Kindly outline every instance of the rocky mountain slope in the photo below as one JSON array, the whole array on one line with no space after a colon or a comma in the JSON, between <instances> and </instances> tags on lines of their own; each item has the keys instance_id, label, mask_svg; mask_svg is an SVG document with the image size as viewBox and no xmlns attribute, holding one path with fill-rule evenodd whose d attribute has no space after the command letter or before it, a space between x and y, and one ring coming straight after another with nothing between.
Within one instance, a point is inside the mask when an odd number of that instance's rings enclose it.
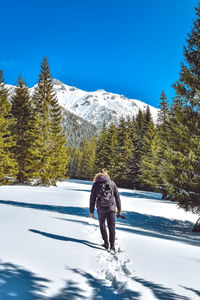
<instances>
[{"instance_id":1,"label":"rocky mountain slope","mask_svg":"<svg viewBox=\"0 0 200 300\"><path fill-rule=\"evenodd\" d=\"M139 100L126 98L125 96L108 92L104 90L99 90L91 92L84 91L75 87L69 86L56 79L53 79L54 89L56 93L58 101L63 110L63 126L68 134L68 139L72 145L76 145L80 144L81 140L85 139L97 134L105 120L108 127L112 123L117 123L120 117L134 116L138 113L139 109L144 110L147 108L147 104ZM155 123L157 119L158 109L149 105L153 120ZM8 85L10 98L14 92L15 86ZM34 90L34 86L30 90L30 95Z\"/></svg>"}]
</instances>

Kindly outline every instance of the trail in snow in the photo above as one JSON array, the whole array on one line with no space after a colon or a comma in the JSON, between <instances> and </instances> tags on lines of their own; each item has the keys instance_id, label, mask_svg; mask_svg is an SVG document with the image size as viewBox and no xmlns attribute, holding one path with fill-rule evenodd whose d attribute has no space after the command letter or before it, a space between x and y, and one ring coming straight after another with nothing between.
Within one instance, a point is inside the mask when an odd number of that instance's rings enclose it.
<instances>
[{"instance_id":1,"label":"trail in snow","mask_svg":"<svg viewBox=\"0 0 200 300\"><path fill-rule=\"evenodd\" d=\"M116 253L114 254L109 251L110 250L105 250L97 255L97 270L91 272L92 275L102 281L107 286L113 288L113 299L119 298L128 299L138 299L138 296L142 300L147 300L155 299L151 291L147 288L133 279L133 275L129 266L131 264L131 260L128 258L127 253L120 244L116 234L116 238L115 245ZM95 237L98 244L102 243L98 226L98 222L93 219L89 219L88 224L88 232ZM141 291L144 291L145 296L142 296Z\"/></svg>"},{"instance_id":2,"label":"trail in snow","mask_svg":"<svg viewBox=\"0 0 200 300\"><path fill-rule=\"evenodd\" d=\"M113 289L113 297L109 296L109 300L112 299L128 299L153 300L157 299L164 300L193 300L190 298L176 293L172 290L162 285L153 283L153 282L146 281L138 277L134 273L134 262L128 257L127 252L120 243L116 234L116 241L115 243L116 253L114 254L107 250L106 250L97 254L97 268L95 271L91 271L92 276L98 280L106 286ZM102 244L98 221L93 219L88 219L88 230L89 234L95 238L98 245Z\"/></svg>"}]
</instances>

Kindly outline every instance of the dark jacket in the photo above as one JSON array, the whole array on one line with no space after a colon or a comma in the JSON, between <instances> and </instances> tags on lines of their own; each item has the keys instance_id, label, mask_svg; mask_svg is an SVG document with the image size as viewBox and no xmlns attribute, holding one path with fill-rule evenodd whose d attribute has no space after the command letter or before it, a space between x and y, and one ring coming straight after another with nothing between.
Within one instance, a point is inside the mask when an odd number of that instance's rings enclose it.
<instances>
[{"instance_id":1,"label":"dark jacket","mask_svg":"<svg viewBox=\"0 0 200 300\"><path fill-rule=\"evenodd\" d=\"M97 210L98 211L116 211L116 206L117 208L117 210L121 210L121 202L118 190L116 184L111 180L110 180L109 176L103 175L101 175L97 177L96 181L93 185L91 190L90 199L90 213L94 213L95 206L96 204ZM100 182L106 182L109 181L112 189L113 190L114 200L114 204L107 208L101 207L97 200L97 196L98 186Z\"/></svg>"}]
</instances>

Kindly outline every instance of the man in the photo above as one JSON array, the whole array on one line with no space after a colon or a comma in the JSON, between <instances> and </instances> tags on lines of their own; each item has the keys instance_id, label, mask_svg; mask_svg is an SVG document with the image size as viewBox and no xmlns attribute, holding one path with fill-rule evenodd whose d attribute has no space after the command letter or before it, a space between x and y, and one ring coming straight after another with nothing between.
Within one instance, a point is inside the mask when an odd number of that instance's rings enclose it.
<instances>
[{"instance_id":1,"label":"man","mask_svg":"<svg viewBox=\"0 0 200 300\"><path fill-rule=\"evenodd\" d=\"M98 216L101 234L104 242L103 247L109 250L109 244L110 242L110 250L115 251L115 220L116 206L118 215L122 214L121 213L121 202L117 187L115 183L111 180L106 169L102 169L101 172L96 175L94 179L94 183L91 190L90 201L90 214L91 218L94 218L94 210L96 204ZM109 232L109 242L108 241L108 237L105 222L107 220ZM106 195L104 193L107 188Z\"/></svg>"}]
</instances>

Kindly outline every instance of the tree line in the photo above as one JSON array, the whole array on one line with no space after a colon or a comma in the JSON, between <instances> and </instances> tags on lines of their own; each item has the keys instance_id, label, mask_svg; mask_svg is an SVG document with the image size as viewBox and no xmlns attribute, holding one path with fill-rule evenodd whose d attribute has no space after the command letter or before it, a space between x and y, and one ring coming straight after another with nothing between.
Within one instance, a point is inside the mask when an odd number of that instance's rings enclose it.
<instances>
[{"instance_id":1,"label":"tree line","mask_svg":"<svg viewBox=\"0 0 200 300\"><path fill-rule=\"evenodd\" d=\"M48 62L45 56L41 65L41 69L37 86L34 90L33 95L30 95L26 82L19 76L15 90L9 102L9 91L4 84L3 71L0 71L0 184L8 183L11 177L17 178L18 182L23 183L33 182L36 184L50 185L51 184L55 185L57 180L61 180L66 176L68 160L69 158L67 153L66 140L61 124L62 120L62 112L53 89L53 84Z\"/></svg>"},{"instance_id":2,"label":"tree line","mask_svg":"<svg viewBox=\"0 0 200 300\"><path fill-rule=\"evenodd\" d=\"M162 91L158 121L156 125L152 122L151 115L149 109L144 112L140 111L136 117L131 119L121 119L118 125L113 124L108 128L104 125L100 135L96 141L85 141L80 149L71 150L72 156L69 167L69 173L78 178L91 179L95 173L103 167L110 169L111 178L117 182L119 186L158 192L162 194L164 199L168 199L178 202L179 206L186 210L200 215L200 49L200 4L196 9L196 17L191 31L188 35L184 49L184 54L185 62L181 64L181 68L179 78L173 85L177 95L173 98L170 107L164 91ZM199 219L195 230L200 231Z\"/></svg>"}]
</instances>

